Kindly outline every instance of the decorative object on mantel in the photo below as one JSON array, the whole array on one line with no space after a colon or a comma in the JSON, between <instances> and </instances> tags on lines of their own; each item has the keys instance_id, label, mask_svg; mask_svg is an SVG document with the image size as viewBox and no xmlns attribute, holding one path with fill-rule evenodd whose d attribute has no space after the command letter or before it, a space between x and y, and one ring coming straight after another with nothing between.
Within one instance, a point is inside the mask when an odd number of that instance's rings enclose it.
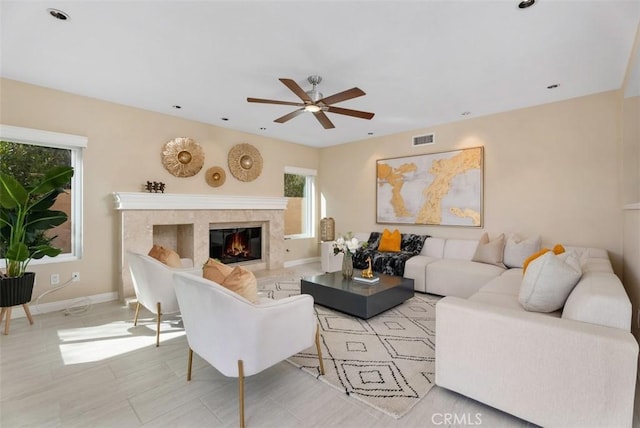
<instances>
[{"instance_id":1,"label":"decorative object on mantel","mask_svg":"<svg viewBox=\"0 0 640 428\"><path fill-rule=\"evenodd\" d=\"M226 173L221 167L215 166L208 169L205 174L205 178L208 185L212 187L217 187L221 186L225 183L226 177Z\"/></svg>"},{"instance_id":2,"label":"decorative object on mantel","mask_svg":"<svg viewBox=\"0 0 640 428\"><path fill-rule=\"evenodd\" d=\"M229 152L228 157L228 163L229 169L232 175L239 180L247 182L255 180L260 175L262 170L263 160L259 151L253 146L246 143L235 145Z\"/></svg>"},{"instance_id":3,"label":"decorative object on mantel","mask_svg":"<svg viewBox=\"0 0 640 428\"><path fill-rule=\"evenodd\" d=\"M144 187L144 189L150 193L154 192L155 193L164 193L165 187L165 183L153 181L154 182L148 181L146 181L146 183Z\"/></svg>"},{"instance_id":4,"label":"decorative object on mantel","mask_svg":"<svg viewBox=\"0 0 640 428\"><path fill-rule=\"evenodd\" d=\"M177 177L189 177L193 176L199 172L203 166L204 162L204 152L201 146L192 139L188 138L180 137L165 143L162 149L162 162L165 168L173 175Z\"/></svg>"}]
</instances>

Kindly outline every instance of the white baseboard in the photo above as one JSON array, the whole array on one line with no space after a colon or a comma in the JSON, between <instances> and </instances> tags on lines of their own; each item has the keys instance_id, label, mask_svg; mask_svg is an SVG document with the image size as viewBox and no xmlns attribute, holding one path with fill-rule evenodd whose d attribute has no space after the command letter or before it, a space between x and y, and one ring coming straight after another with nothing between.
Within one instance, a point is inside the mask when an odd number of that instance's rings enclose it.
<instances>
[{"instance_id":1,"label":"white baseboard","mask_svg":"<svg viewBox=\"0 0 640 428\"><path fill-rule=\"evenodd\" d=\"M318 262L320 261L320 257L310 257L312 258L299 259L285 262L284 265L285 268L301 265L311 263Z\"/></svg>"},{"instance_id":2,"label":"white baseboard","mask_svg":"<svg viewBox=\"0 0 640 428\"><path fill-rule=\"evenodd\" d=\"M77 298L53 302L37 304L33 301L29 304L29 309L32 315L36 315L64 310L70 308L84 306L90 303L94 304L118 300L118 296L117 292L110 292L96 295ZM11 315L11 318L20 318L27 317L21 305L13 308Z\"/></svg>"}]
</instances>

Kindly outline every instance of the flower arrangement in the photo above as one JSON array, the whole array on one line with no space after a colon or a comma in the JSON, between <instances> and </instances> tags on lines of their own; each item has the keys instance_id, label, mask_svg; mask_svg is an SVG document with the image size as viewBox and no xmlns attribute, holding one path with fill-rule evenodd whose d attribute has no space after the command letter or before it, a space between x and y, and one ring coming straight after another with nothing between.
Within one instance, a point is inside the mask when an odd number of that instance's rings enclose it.
<instances>
[{"instance_id":1,"label":"flower arrangement","mask_svg":"<svg viewBox=\"0 0 640 428\"><path fill-rule=\"evenodd\" d=\"M334 256L340 253L344 254L342 265L342 277L350 280L353 276L353 255L359 248L367 246L368 242L360 242L357 238L353 236L352 231L342 236L338 237L334 243L333 248Z\"/></svg>"},{"instance_id":2,"label":"flower arrangement","mask_svg":"<svg viewBox=\"0 0 640 428\"><path fill-rule=\"evenodd\" d=\"M348 233L342 236L338 237L334 243L333 248L334 255L341 253L350 256L354 254L356 250L362 247L366 246L367 242L361 242L355 237L354 237L352 232L348 232Z\"/></svg>"}]
</instances>

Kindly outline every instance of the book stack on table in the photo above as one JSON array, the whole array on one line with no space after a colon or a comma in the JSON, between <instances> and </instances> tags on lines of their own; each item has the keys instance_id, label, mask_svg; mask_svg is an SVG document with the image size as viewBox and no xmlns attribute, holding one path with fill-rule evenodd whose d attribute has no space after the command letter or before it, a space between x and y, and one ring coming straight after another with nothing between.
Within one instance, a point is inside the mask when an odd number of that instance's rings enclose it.
<instances>
[{"instance_id":1,"label":"book stack on table","mask_svg":"<svg viewBox=\"0 0 640 428\"><path fill-rule=\"evenodd\" d=\"M362 277L358 276L354 276L353 279L355 281L371 284L379 282L380 278L379 277L367 278Z\"/></svg>"}]
</instances>

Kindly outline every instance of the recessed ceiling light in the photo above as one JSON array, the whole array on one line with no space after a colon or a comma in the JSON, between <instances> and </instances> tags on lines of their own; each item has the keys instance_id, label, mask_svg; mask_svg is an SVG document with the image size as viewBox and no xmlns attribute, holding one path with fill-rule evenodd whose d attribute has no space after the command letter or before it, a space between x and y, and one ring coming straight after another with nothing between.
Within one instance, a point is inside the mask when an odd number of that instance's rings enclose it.
<instances>
[{"instance_id":1,"label":"recessed ceiling light","mask_svg":"<svg viewBox=\"0 0 640 428\"><path fill-rule=\"evenodd\" d=\"M524 0L519 3L518 8L523 9L527 8L535 4L536 0Z\"/></svg>"},{"instance_id":2,"label":"recessed ceiling light","mask_svg":"<svg viewBox=\"0 0 640 428\"><path fill-rule=\"evenodd\" d=\"M64 21L70 19L70 16L66 13L60 10L52 8L47 9L47 11L51 16L59 20L63 20Z\"/></svg>"},{"instance_id":3,"label":"recessed ceiling light","mask_svg":"<svg viewBox=\"0 0 640 428\"><path fill-rule=\"evenodd\" d=\"M180 109L183 108L179 105L173 105L172 108L176 109Z\"/></svg>"},{"instance_id":4,"label":"recessed ceiling light","mask_svg":"<svg viewBox=\"0 0 640 428\"><path fill-rule=\"evenodd\" d=\"M547 89L554 89L560 86L558 85L560 84L553 84L548 86L547 85Z\"/></svg>"}]
</instances>

